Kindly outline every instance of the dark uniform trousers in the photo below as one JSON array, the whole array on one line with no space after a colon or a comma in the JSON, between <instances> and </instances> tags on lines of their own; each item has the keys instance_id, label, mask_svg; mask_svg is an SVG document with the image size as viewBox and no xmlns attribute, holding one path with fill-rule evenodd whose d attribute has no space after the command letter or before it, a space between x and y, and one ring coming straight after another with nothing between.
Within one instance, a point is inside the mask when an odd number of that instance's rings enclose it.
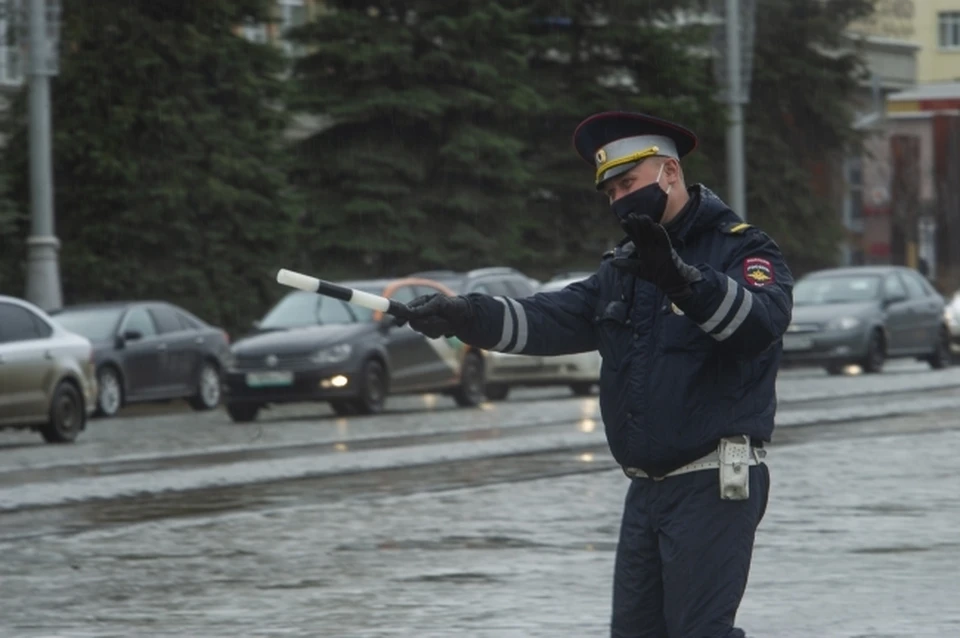
<instances>
[{"instance_id":1,"label":"dark uniform trousers","mask_svg":"<svg viewBox=\"0 0 960 638\"><path fill-rule=\"evenodd\" d=\"M668 477L659 481L643 478L633 479L627 493L616 556L611 633L612 638L737 638L746 636L743 631L734 627L736 612L746 589L756 529L766 511L770 479L767 464L750 466L750 495L747 501L720 500L718 470L704 470Z\"/></svg>"}]
</instances>

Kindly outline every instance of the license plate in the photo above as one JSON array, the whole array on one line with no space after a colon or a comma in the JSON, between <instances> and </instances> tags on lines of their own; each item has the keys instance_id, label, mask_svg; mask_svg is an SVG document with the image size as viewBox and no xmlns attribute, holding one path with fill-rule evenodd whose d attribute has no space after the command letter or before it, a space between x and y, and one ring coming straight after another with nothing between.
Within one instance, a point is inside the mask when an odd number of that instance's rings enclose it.
<instances>
[{"instance_id":1,"label":"license plate","mask_svg":"<svg viewBox=\"0 0 960 638\"><path fill-rule=\"evenodd\" d=\"M814 347L813 339L809 337L785 335L783 341L783 349L787 351L793 351L808 350Z\"/></svg>"},{"instance_id":2,"label":"license plate","mask_svg":"<svg viewBox=\"0 0 960 638\"><path fill-rule=\"evenodd\" d=\"M249 387L280 387L292 385L294 378L293 373L288 371L272 371L266 372L247 373L246 378L246 382Z\"/></svg>"}]
</instances>

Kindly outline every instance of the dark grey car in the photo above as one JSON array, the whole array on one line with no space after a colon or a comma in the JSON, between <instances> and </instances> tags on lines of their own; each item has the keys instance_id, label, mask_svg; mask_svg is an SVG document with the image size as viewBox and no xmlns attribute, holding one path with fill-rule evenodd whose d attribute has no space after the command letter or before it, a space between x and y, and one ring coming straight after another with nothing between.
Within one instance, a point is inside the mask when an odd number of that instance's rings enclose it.
<instances>
[{"instance_id":1,"label":"dark grey car","mask_svg":"<svg viewBox=\"0 0 960 638\"><path fill-rule=\"evenodd\" d=\"M454 339L429 339L406 325L399 328L392 317L312 293L297 291L286 295L256 324L257 332L237 340L232 347L232 358L225 380L227 412L234 422L252 422L264 406L303 402L327 402L339 415L374 414L383 411L389 394L445 393L451 395L459 406L475 407L484 401L483 360L479 352ZM452 290L435 281L419 278L341 282L345 286L405 303L423 294L452 294Z\"/></svg>"},{"instance_id":2,"label":"dark grey car","mask_svg":"<svg viewBox=\"0 0 960 638\"><path fill-rule=\"evenodd\" d=\"M885 359L912 357L927 362L935 369L950 365L949 330L944 318L945 300L917 271L900 266L863 266L818 271L802 278L795 284L793 318L783 339L784 365L808 365L823 366L832 374L840 374L847 365L857 364L867 373L881 372Z\"/></svg>"},{"instance_id":3,"label":"dark grey car","mask_svg":"<svg viewBox=\"0 0 960 638\"><path fill-rule=\"evenodd\" d=\"M182 308L162 301L108 302L67 307L53 314L54 319L68 330L86 337L93 343L98 385L97 416L113 416L124 404L185 398L195 410L209 410L219 406L223 373L229 353L229 337L224 330L210 325Z\"/></svg>"}]
</instances>

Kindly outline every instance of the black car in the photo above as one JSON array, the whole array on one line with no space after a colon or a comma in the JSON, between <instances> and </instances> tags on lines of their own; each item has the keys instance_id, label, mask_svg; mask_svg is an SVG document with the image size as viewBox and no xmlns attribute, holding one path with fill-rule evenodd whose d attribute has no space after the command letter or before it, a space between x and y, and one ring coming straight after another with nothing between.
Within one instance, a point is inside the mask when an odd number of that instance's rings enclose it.
<instances>
[{"instance_id":1,"label":"black car","mask_svg":"<svg viewBox=\"0 0 960 638\"><path fill-rule=\"evenodd\" d=\"M454 339L429 339L407 326L397 327L393 318L320 295L298 291L287 294L256 324L257 332L235 342L232 347L232 360L226 378L226 404L229 415L236 423L255 420L261 408L273 404L300 402L328 402L337 414L374 414L382 411L388 394L439 392L450 394L460 406L476 406L485 399L483 379L483 358L479 352ZM440 283L420 278L345 282L346 286L404 302L423 294L452 292Z\"/></svg>"},{"instance_id":2,"label":"black car","mask_svg":"<svg viewBox=\"0 0 960 638\"><path fill-rule=\"evenodd\" d=\"M114 416L124 404L185 398L195 410L209 410L218 406L221 397L222 375L229 352L229 337L224 330L210 325L184 309L164 301L129 301L97 303L68 307L50 314L67 330L89 338L93 345L98 385L97 416Z\"/></svg>"}]
</instances>

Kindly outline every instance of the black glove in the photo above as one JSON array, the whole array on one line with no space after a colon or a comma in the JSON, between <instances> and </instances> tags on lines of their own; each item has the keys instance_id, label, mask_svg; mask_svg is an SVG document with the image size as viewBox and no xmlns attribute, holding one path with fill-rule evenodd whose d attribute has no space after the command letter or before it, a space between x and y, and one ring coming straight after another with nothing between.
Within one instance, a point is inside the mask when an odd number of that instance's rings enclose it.
<instances>
[{"instance_id":1,"label":"black glove","mask_svg":"<svg viewBox=\"0 0 960 638\"><path fill-rule=\"evenodd\" d=\"M685 263L673 248L666 229L648 216L635 214L630 215L621 223L621 227L636 247L629 257L613 259L612 266L653 283L672 299L681 299L691 294L690 285L703 277L696 268Z\"/></svg>"},{"instance_id":2,"label":"black glove","mask_svg":"<svg viewBox=\"0 0 960 638\"><path fill-rule=\"evenodd\" d=\"M468 300L462 296L450 297L439 294L421 296L411 301L407 306L411 313L409 319L410 327L430 338L453 337L469 323L473 316L472 307ZM398 319L397 325L404 325L408 320Z\"/></svg>"}]
</instances>

